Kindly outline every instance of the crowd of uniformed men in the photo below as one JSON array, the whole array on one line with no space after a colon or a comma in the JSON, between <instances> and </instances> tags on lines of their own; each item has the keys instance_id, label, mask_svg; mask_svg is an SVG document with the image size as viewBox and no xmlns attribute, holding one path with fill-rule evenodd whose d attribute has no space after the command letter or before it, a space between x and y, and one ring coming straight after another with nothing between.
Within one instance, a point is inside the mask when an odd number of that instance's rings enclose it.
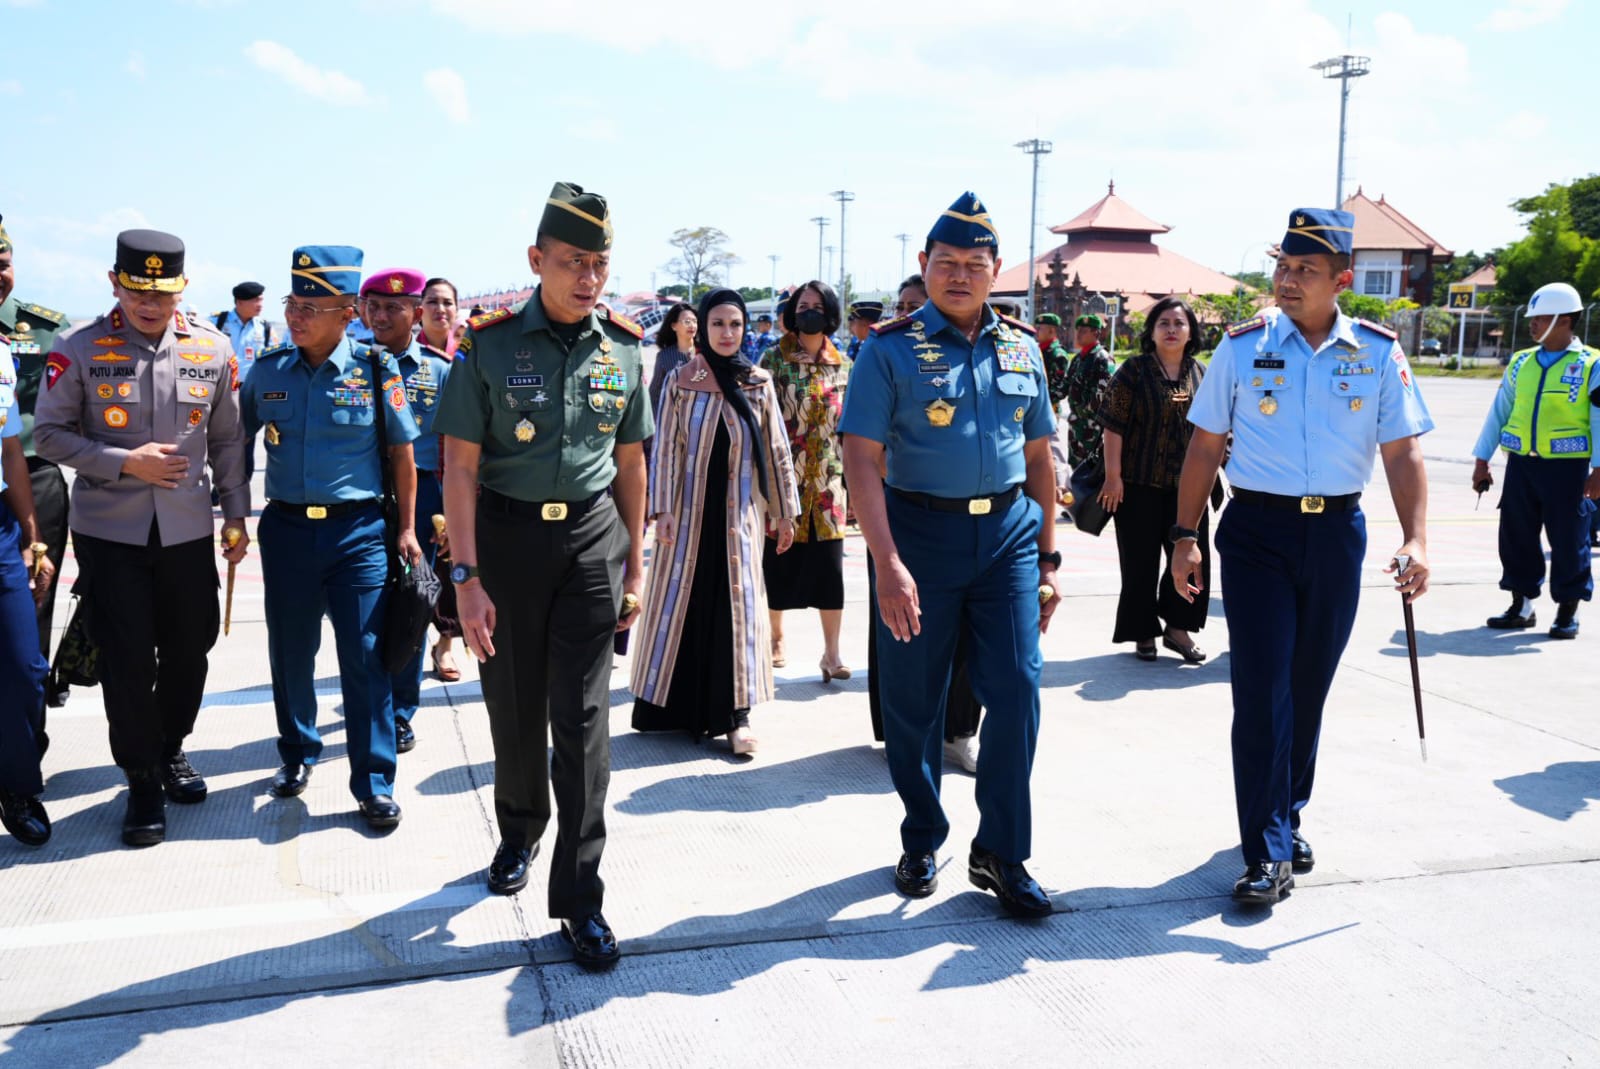
<instances>
[{"instance_id":1,"label":"crowd of uniformed men","mask_svg":"<svg viewBox=\"0 0 1600 1069\"><path fill-rule=\"evenodd\" d=\"M65 699L48 668L55 581L71 528L86 639L98 648L112 756L128 780L123 841L148 846L166 837L166 804L203 802L207 784L185 755L219 627L217 554L233 565L251 548L248 452L262 438L267 500L257 520L280 764L271 788L280 798L302 793L321 756L313 667L324 615L333 623L353 797L373 828L397 825L396 754L410 746L422 655L395 675L383 667L382 634L390 561L449 558L463 638L479 661L495 751L495 813L501 840L486 873L493 892L521 891L556 803L548 907L584 967L608 967L620 952L602 912L612 636L633 623L643 587L648 472L642 444L654 430L636 325L602 304L614 232L603 196L557 182L527 255L540 286L524 305L473 318L453 357L416 340L425 274L407 268L362 274L362 251L337 244L294 249L284 310L291 338L239 367L241 326L183 314L184 243L170 234L138 229L118 235L107 313L71 328L58 312L13 298L13 246L0 229L0 810L13 837L36 846L50 837L41 769L46 708ZM928 302L858 332L840 433L855 515L874 560L886 757L906 812L893 884L910 897L932 894L949 823L940 801L940 746L953 651L960 639L983 717L969 877L1017 917L1048 915L1052 903L1023 865L1032 851L1029 777L1040 720L1040 636L1058 609L1056 404L1066 396L1054 317L1045 318L1048 365L1032 326L995 314L987 300L1001 265L998 232L979 198L966 192L936 218L919 259ZM1241 902L1275 903L1316 860L1299 822L1310 795L1324 702L1354 620L1367 533L1359 501L1379 453L1403 531L1391 570L1408 600L1427 591L1426 480L1418 439L1433 423L1393 332L1340 313L1335 298L1350 283L1352 218L1342 211L1293 211L1276 264L1273 307L1226 332L1188 415L1194 430L1180 485L1170 580L1189 598L1202 582L1196 530L1223 457L1234 493L1217 530L1232 656L1234 778L1244 872L1232 891ZM1600 358L1573 337L1579 295L1563 283L1540 290L1527 309L1539 346L1514 356L1475 451L1480 489L1496 446L1509 454L1500 541L1510 606L1490 627L1530 627L1545 572L1538 531L1549 533L1556 637L1575 637L1577 604L1592 596L1588 526L1600 488L1593 445L1600 428ZM353 343L346 329L359 312L375 342ZM397 511L388 525L381 507L387 466ZM75 471L69 510L63 467Z\"/></svg>"}]
</instances>

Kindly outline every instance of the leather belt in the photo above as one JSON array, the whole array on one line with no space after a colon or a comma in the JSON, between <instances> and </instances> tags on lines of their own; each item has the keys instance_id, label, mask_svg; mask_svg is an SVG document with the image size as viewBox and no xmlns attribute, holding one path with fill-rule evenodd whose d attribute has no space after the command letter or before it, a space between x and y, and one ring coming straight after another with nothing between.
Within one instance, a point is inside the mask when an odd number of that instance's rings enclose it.
<instances>
[{"instance_id":1,"label":"leather belt","mask_svg":"<svg viewBox=\"0 0 1600 1069\"><path fill-rule=\"evenodd\" d=\"M972 515L987 515L999 507L1007 506L1019 496L1022 488L1020 483L996 494L982 497L964 498L948 498L889 487L892 492L905 501L931 510Z\"/></svg>"},{"instance_id":2,"label":"leather belt","mask_svg":"<svg viewBox=\"0 0 1600 1069\"><path fill-rule=\"evenodd\" d=\"M1311 495L1300 497L1274 494L1233 487L1233 497L1238 500L1271 508L1298 512L1304 514L1321 514L1325 512L1345 512L1356 508L1361 497L1361 492L1332 496Z\"/></svg>"},{"instance_id":3,"label":"leather belt","mask_svg":"<svg viewBox=\"0 0 1600 1069\"><path fill-rule=\"evenodd\" d=\"M327 505L292 503L274 499L268 503L271 508L302 518L317 520L334 518L379 505L379 499L369 498L356 501L342 501Z\"/></svg>"},{"instance_id":4,"label":"leather belt","mask_svg":"<svg viewBox=\"0 0 1600 1069\"><path fill-rule=\"evenodd\" d=\"M585 499L571 502L563 501L532 502L510 497L484 487L480 490L479 505L488 513L523 518L536 518L549 522L574 521L582 517L607 495L605 490L599 491Z\"/></svg>"}]
</instances>

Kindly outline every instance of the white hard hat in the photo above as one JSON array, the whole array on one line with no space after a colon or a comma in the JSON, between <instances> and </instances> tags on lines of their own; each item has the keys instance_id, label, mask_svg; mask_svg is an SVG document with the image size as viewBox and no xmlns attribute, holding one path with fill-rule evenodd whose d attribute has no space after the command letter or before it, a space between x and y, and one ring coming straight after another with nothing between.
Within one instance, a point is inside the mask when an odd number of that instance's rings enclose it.
<instances>
[{"instance_id":1,"label":"white hard hat","mask_svg":"<svg viewBox=\"0 0 1600 1069\"><path fill-rule=\"evenodd\" d=\"M1575 287L1567 283L1558 282L1544 285L1534 292L1528 303L1526 315L1530 317L1547 315L1556 316L1571 313L1577 313L1583 311L1583 301Z\"/></svg>"}]
</instances>

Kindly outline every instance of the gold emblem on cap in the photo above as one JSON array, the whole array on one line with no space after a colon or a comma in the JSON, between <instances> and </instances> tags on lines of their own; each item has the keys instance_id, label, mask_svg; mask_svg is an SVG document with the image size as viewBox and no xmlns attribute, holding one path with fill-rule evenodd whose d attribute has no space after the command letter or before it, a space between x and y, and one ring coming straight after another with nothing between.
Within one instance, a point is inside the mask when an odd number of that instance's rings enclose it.
<instances>
[{"instance_id":1,"label":"gold emblem on cap","mask_svg":"<svg viewBox=\"0 0 1600 1069\"><path fill-rule=\"evenodd\" d=\"M1261 413L1266 416L1272 416L1278 409L1278 403L1276 399L1269 394L1263 397L1259 402L1258 407Z\"/></svg>"},{"instance_id":2,"label":"gold emblem on cap","mask_svg":"<svg viewBox=\"0 0 1600 1069\"><path fill-rule=\"evenodd\" d=\"M523 418L514 426L514 434L517 440L522 443L531 442L535 436L535 427L528 419Z\"/></svg>"},{"instance_id":3,"label":"gold emblem on cap","mask_svg":"<svg viewBox=\"0 0 1600 1069\"><path fill-rule=\"evenodd\" d=\"M1297 214L1295 218L1295 227L1304 227L1306 224L1306 217L1302 214Z\"/></svg>"},{"instance_id":4,"label":"gold emblem on cap","mask_svg":"<svg viewBox=\"0 0 1600 1069\"><path fill-rule=\"evenodd\" d=\"M390 279L389 284L391 291L395 293L400 293L404 288L404 282L402 278L395 276Z\"/></svg>"},{"instance_id":5,"label":"gold emblem on cap","mask_svg":"<svg viewBox=\"0 0 1600 1069\"><path fill-rule=\"evenodd\" d=\"M151 254L144 262L146 269L155 277L159 277L164 269L164 261L159 255Z\"/></svg>"},{"instance_id":6,"label":"gold emblem on cap","mask_svg":"<svg viewBox=\"0 0 1600 1069\"><path fill-rule=\"evenodd\" d=\"M932 426L939 427L947 427L952 424L955 408L945 400L938 399L928 405L926 409L927 418Z\"/></svg>"},{"instance_id":7,"label":"gold emblem on cap","mask_svg":"<svg viewBox=\"0 0 1600 1069\"><path fill-rule=\"evenodd\" d=\"M312 261L308 254L302 253L299 257L297 261L298 266L303 267L311 266Z\"/></svg>"}]
</instances>

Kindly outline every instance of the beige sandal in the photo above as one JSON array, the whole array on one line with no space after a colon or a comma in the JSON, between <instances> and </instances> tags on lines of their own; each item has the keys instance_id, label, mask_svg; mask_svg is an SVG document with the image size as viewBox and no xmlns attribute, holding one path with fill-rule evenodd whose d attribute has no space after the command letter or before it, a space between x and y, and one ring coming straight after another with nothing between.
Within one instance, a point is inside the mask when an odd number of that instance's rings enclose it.
<instances>
[{"instance_id":1,"label":"beige sandal","mask_svg":"<svg viewBox=\"0 0 1600 1069\"><path fill-rule=\"evenodd\" d=\"M729 741L733 754L741 756L747 756L755 754L759 747L759 740L749 733L749 729L740 727L733 730L728 736Z\"/></svg>"}]
</instances>

